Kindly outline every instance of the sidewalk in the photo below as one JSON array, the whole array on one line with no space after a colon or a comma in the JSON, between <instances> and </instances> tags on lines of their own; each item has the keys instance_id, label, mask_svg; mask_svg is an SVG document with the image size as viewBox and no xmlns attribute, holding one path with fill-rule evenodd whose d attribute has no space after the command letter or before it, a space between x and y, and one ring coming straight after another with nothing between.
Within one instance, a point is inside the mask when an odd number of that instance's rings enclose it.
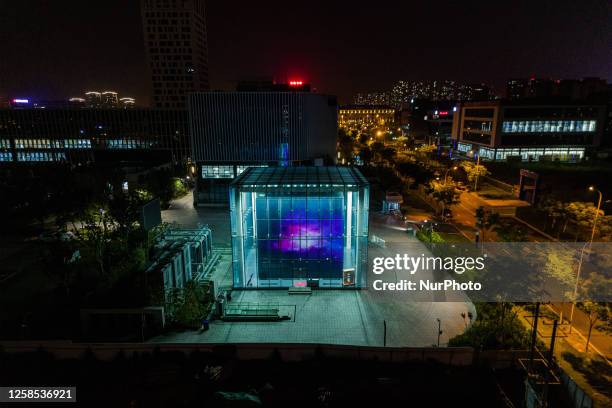
<instances>
[{"instance_id":1,"label":"sidewalk","mask_svg":"<svg viewBox=\"0 0 612 408\"><path fill-rule=\"evenodd\" d=\"M567 334L568 328L567 324L558 328L554 349L555 362L596 402L596 407L608 407L611 399L609 382L610 363L606 360L590 346L588 355L584 353L584 340L572 328L572 335ZM545 345L545 349L537 348L542 354L547 354L551 342L552 326L552 320L556 313L550 308L542 305L540 309L540 317L538 321L538 340ZM532 312L524 309L524 307L514 306L521 321L527 330L532 331L533 317Z\"/></svg>"},{"instance_id":2,"label":"sidewalk","mask_svg":"<svg viewBox=\"0 0 612 408\"><path fill-rule=\"evenodd\" d=\"M568 335L568 339L576 349L577 351L584 352L589 328L588 316L580 309L577 306L574 311L571 334L569 334L569 327L564 330ZM609 362L612 360L612 340L609 334L608 334L596 328L601 322L595 324L592 330L589 349L598 354ZM571 307L571 303L556 303L547 306L558 316L560 311L563 310L563 317L564 321L569 322Z\"/></svg>"}]
</instances>

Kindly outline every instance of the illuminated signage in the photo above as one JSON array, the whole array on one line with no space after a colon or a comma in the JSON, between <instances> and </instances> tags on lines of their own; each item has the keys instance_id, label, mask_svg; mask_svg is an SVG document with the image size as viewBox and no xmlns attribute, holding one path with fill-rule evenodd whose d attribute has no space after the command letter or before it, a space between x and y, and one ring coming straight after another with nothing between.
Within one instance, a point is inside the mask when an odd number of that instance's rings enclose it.
<instances>
[{"instance_id":1,"label":"illuminated signage","mask_svg":"<svg viewBox=\"0 0 612 408\"><path fill-rule=\"evenodd\" d=\"M438 115L441 116L445 116L449 114L449 112L447 111L439 111Z\"/></svg>"},{"instance_id":2,"label":"illuminated signage","mask_svg":"<svg viewBox=\"0 0 612 408\"><path fill-rule=\"evenodd\" d=\"M18 98L12 100L12 102L16 104L27 104L29 103L29 99L16 99Z\"/></svg>"},{"instance_id":3,"label":"illuminated signage","mask_svg":"<svg viewBox=\"0 0 612 408\"><path fill-rule=\"evenodd\" d=\"M290 82L289 80L289 85L292 86L301 86L303 85L303 81L299 80L291 80Z\"/></svg>"}]
</instances>

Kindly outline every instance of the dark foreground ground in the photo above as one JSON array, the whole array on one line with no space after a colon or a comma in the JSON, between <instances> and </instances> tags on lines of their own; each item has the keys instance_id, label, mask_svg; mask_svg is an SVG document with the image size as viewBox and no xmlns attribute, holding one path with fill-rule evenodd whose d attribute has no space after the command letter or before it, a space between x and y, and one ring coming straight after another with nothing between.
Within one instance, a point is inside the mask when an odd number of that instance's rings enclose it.
<instances>
[{"instance_id":1,"label":"dark foreground ground","mask_svg":"<svg viewBox=\"0 0 612 408\"><path fill-rule=\"evenodd\" d=\"M77 386L77 404L39 404L35 406L130 407L299 407L395 406L414 407L508 407L506 401L511 400L514 406L522 406L523 391L523 371L511 369L495 372L485 367L457 368L434 363L397 364L316 358L308 362L286 363L277 358L265 361L239 361L231 357L231 349L214 353L195 352L188 356L178 352L149 353L130 358L120 355L112 361L100 361L88 353L78 360L57 360L45 352L11 355L0 352L0 386ZM554 407L565 407L562 403L555 401Z\"/></svg>"}]
</instances>

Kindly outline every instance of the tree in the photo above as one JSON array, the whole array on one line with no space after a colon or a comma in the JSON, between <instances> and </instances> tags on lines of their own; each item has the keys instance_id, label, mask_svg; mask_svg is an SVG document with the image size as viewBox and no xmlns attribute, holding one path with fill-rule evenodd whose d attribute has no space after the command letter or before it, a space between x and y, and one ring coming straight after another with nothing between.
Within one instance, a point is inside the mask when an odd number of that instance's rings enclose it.
<instances>
[{"instance_id":1,"label":"tree","mask_svg":"<svg viewBox=\"0 0 612 408\"><path fill-rule=\"evenodd\" d=\"M346 130L342 128L339 128L338 133L338 150L343 158L348 162L353 161L353 154L355 145L354 142L354 138L346 132Z\"/></svg>"},{"instance_id":2,"label":"tree","mask_svg":"<svg viewBox=\"0 0 612 408\"><path fill-rule=\"evenodd\" d=\"M594 219L598 209L591 203L585 202L571 202L565 206L566 221L563 229L564 233L569 222L575 225L575 239L577 242L580 232L588 232L593 226ZM599 209L599 217L604 217L604 211ZM596 233L600 228L602 223L598 222L596 229Z\"/></svg>"},{"instance_id":3,"label":"tree","mask_svg":"<svg viewBox=\"0 0 612 408\"><path fill-rule=\"evenodd\" d=\"M474 183L476 179L489 175L490 173L483 164L477 164L470 161L462 161L461 166L466 173L467 178L470 183Z\"/></svg>"},{"instance_id":4,"label":"tree","mask_svg":"<svg viewBox=\"0 0 612 408\"><path fill-rule=\"evenodd\" d=\"M114 194L110 197L108 204L108 215L116 226L117 233L124 239L127 240L131 232L140 227L139 225L141 209L146 202L147 195L142 194L138 191L131 191L126 194L122 192Z\"/></svg>"},{"instance_id":5,"label":"tree","mask_svg":"<svg viewBox=\"0 0 612 408\"><path fill-rule=\"evenodd\" d=\"M586 311L588 320L588 331L585 348L585 353L588 353L588 349L589 347L593 328L598 321L603 320L608 320L610 313L610 305L606 303L602 303L591 301L582 302L582 308Z\"/></svg>"},{"instance_id":6,"label":"tree","mask_svg":"<svg viewBox=\"0 0 612 408\"><path fill-rule=\"evenodd\" d=\"M377 141L373 143L372 143L370 147L372 151L375 160L378 161L382 161L382 153L385 148L384 144L381 142Z\"/></svg>"},{"instance_id":7,"label":"tree","mask_svg":"<svg viewBox=\"0 0 612 408\"><path fill-rule=\"evenodd\" d=\"M168 208L170 202L175 196L175 191L174 178L171 170L167 169L157 169L146 176L144 185L145 185L146 190L150 191L153 196L159 198L161 203L162 208Z\"/></svg>"},{"instance_id":8,"label":"tree","mask_svg":"<svg viewBox=\"0 0 612 408\"><path fill-rule=\"evenodd\" d=\"M428 145L424 145L417 147L416 152L422 155L423 155L427 156L433 153L436 149L436 145L432 144L431 145L427 144Z\"/></svg>"},{"instance_id":9,"label":"tree","mask_svg":"<svg viewBox=\"0 0 612 408\"><path fill-rule=\"evenodd\" d=\"M476 215L476 226L480 229L481 233L481 238L484 243L484 235L485 231L489 230L493 227L499 224L500 220L499 214L494 212L487 212L483 206L481 206L476 209L475 217Z\"/></svg>"},{"instance_id":10,"label":"tree","mask_svg":"<svg viewBox=\"0 0 612 408\"><path fill-rule=\"evenodd\" d=\"M527 240L528 234L526 228L516 225L509 220L504 219L500 217L496 225L493 226L493 230L498 236L502 241L509 242L522 242Z\"/></svg>"},{"instance_id":11,"label":"tree","mask_svg":"<svg viewBox=\"0 0 612 408\"><path fill-rule=\"evenodd\" d=\"M593 327L600 321L608 323L611 317L610 303L604 301L609 297L610 286L612 288L612 279L602 274L596 273L592 273L584 282L582 286L582 290L584 298L580 305L583 310L587 313L588 323L588 331L585 348L585 353L588 352Z\"/></svg>"},{"instance_id":12,"label":"tree","mask_svg":"<svg viewBox=\"0 0 612 408\"><path fill-rule=\"evenodd\" d=\"M80 267L79 262L81 258L80 251L70 242L58 241L45 246L41 254L41 260L44 264L44 270L47 275L56 282L57 286L61 288L67 298L70 296L72 287L73 287L80 271Z\"/></svg>"},{"instance_id":13,"label":"tree","mask_svg":"<svg viewBox=\"0 0 612 408\"><path fill-rule=\"evenodd\" d=\"M396 150L393 148L384 148L381 152L381 159L385 161L389 164L393 164L393 161L396 155Z\"/></svg>"},{"instance_id":14,"label":"tree","mask_svg":"<svg viewBox=\"0 0 612 408\"><path fill-rule=\"evenodd\" d=\"M444 212L446 208L459 203L459 190L456 189L456 185L453 181L445 183L435 180L430 182L426 188L426 192L430 194L440 202L443 204L443 216L445 216Z\"/></svg>"},{"instance_id":15,"label":"tree","mask_svg":"<svg viewBox=\"0 0 612 408\"><path fill-rule=\"evenodd\" d=\"M166 297L166 305L170 318L181 326L191 328L197 328L201 319L205 317L208 311L208 307L210 302L204 289L194 281L189 281L184 288L174 288L169 290Z\"/></svg>"},{"instance_id":16,"label":"tree","mask_svg":"<svg viewBox=\"0 0 612 408\"><path fill-rule=\"evenodd\" d=\"M558 226L559 221L563 219L566 215L565 206L563 202L547 196L547 197L538 204L539 208L545 212L546 216L545 223L545 227L548 226L550 220L550 230L554 233L557 229L557 236L558 238L559 230Z\"/></svg>"},{"instance_id":17,"label":"tree","mask_svg":"<svg viewBox=\"0 0 612 408\"><path fill-rule=\"evenodd\" d=\"M370 163L374 156L372 150L366 146L360 150L359 155L360 158L365 165L367 165Z\"/></svg>"},{"instance_id":18,"label":"tree","mask_svg":"<svg viewBox=\"0 0 612 408\"><path fill-rule=\"evenodd\" d=\"M413 161L401 161L396 166L397 171L404 177L409 177L414 180L413 184L410 186L413 187L416 185L423 185L429 182L434 176L433 171L426 167L421 166L417 163Z\"/></svg>"}]
</instances>

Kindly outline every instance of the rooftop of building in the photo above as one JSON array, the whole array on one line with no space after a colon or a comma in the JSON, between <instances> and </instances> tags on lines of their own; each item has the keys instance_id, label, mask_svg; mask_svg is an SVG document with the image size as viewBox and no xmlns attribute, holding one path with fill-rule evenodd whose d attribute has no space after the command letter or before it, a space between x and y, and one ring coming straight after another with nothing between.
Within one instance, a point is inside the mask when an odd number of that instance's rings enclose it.
<instances>
[{"instance_id":1,"label":"rooftop of building","mask_svg":"<svg viewBox=\"0 0 612 408\"><path fill-rule=\"evenodd\" d=\"M514 99L502 99L478 101L466 101L460 102L461 106L468 107L506 106L520 106L529 107L552 106L594 106L605 105L600 100L596 99L579 100L559 97L560 98L551 97L549 98L529 98L513 100Z\"/></svg>"},{"instance_id":2,"label":"rooftop of building","mask_svg":"<svg viewBox=\"0 0 612 408\"><path fill-rule=\"evenodd\" d=\"M293 167L250 167L234 180L232 185L240 187L336 187L343 186L350 187L367 186L368 182L358 169L351 167L329 166L297 166Z\"/></svg>"},{"instance_id":3,"label":"rooftop of building","mask_svg":"<svg viewBox=\"0 0 612 408\"><path fill-rule=\"evenodd\" d=\"M388 105L360 104L349 104L347 105L343 105L339 106L340 111L341 110L346 109L344 110L352 109L350 110L361 109L385 109L394 110L396 109L392 106Z\"/></svg>"}]
</instances>

